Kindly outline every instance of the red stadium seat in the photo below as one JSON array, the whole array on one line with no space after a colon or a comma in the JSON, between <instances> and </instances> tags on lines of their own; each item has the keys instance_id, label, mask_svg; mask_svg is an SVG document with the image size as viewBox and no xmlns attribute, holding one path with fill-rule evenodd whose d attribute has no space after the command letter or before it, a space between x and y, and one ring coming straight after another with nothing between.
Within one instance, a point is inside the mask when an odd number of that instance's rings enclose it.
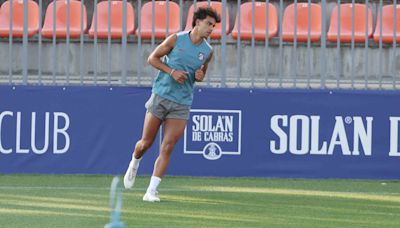
<instances>
[{"instance_id":1,"label":"red stadium seat","mask_svg":"<svg viewBox=\"0 0 400 228\"><path fill-rule=\"evenodd\" d=\"M266 22L267 8L265 2L255 2L254 6L254 36L255 40L266 40ZM252 15L253 15L251 2L247 2L240 6L240 38L244 40L250 40L252 37ZM269 39L277 35L278 31L278 21L277 10L273 4L269 3L268 8L268 26L269 30L268 33L268 39ZM232 37L237 40L238 36L238 17L236 17L235 25L232 33Z\"/></svg>"},{"instance_id":2,"label":"red stadium seat","mask_svg":"<svg viewBox=\"0 0 400 228\"><path fill-rule=\"evenodd\" d=\"M47 8L44 23L42 30L42 36L49 38L53 36L53 26L55 22L53 21L54 11L54 4L56 4L56 27L55 34L57 38L65 38L67 35L67 0L57 0L49 4ZM70 0L70 11L69 9L70 14L69 19L70 17L70 22L69 27L70 37L75 38L80 37L81 33L81 2L76 0ZM87 23L86 8L87 7L83 6L83 34L87 29Z\"/></svg>"},{"instance_id":3,"label":"red stadium seat","mask_svg":"<svg viewBox=\"0 0 400 228\"><path fill-rule=\"evenodd\" d=\"M385 43L392 43L394 39L394 19L395 21L394 14L394 5L387 5L382 7L382 42ZM400 5L396 5L396 42L400 42ZM379 42L380 34L380 12L378 8L378 13L376 26L375 31L373 35L375 42Z\"/></svg>"},{"instance_id":4,"label":"red stadium seat","mask_svg":"<svg viewBox=\"0 0 400 228\"><path fill-rule=\"evenodd\" d=\"M155 1L154 6L154 10L156 13L154 17L154 36L156 39L160 39L164 38L169 34L176 33L180 31L180 10L179 5L172 1L168 1L168 15L167 14L167 6L166 1ZM143 5L141 12L141 34L138 34L139 31L135 31L137 35L144 39L152 39L152 2L148 2ZM168 17L168 34L167 33L166 18Z\"/></svg>"},{"instance_id":5,"label":"red stadium seat","mask_svg":"<svg viewBox=\"0 0 400 228\"><path fill-rule=\"evenodd\" d=\"M10 19L10 9L12 7L13 14L12 21L12 37L22 37L24 28L24 7L23 0L13 0L11 7L10 6L10 0L4 2L1 6L2 16L2 21L0 24L0 37L8 37L10 33L10 25L9 27ZM37 33L39 29L39 7L37 3L32 0L27 0L28 12L28 25L27 29L29 38Z\"/></svg>"},{"instance_id":6,"label":"red stadium seat","mask_svg":"<svg viewBox=\"0 0 400 228\"><path fill-rule=\"evenodd\" d=\"M313 3L310 4L310 8L309 10L308 3L297 3L297 18L295 18L295 4L291 4L287 6L284 12L283 18L282 33L282 40L290 42L294 41L294 31L295 25L297 26L296 31L296 37L297 41L304 42L308 42L308 11L310 10L310 41L319 41L321 36L321 20L322 14L320 5Z\"/></svg>"},{"instance_id":7,"label":"red stadium seat","mask_svg":"<svg viewBox=\"0 0 400 228\"><path fill-rule=\"evenodd\" d=\"M372 14L370 9L368 7L368 22L365 22L366 10L366 5L362 4L354 4L355 9L354 22L354 38L355 42L365 42L366 23L368 23L368 31L367 38L372 37ZM340 38L339 38L341 42L351 42L352 38L352 4L350 3L348 4L341 4L340 7ZM330 25L327 37L328 40L332 42L336 42L337 38L338 30L337 32L338 24L338 8L337 6L333 9L330 21Z\"/></svg>"},{"instance_id":8,"label":"red stadium seat","mask_svg":"<svg viewBox=\"0 0 400 228\"><path fill-rule=\"evenodd\" d=\"M221 23L218 23L215 27L213 31L210 36L211 39L220 39L222 36L222 2L210 1L210 7L211 7L216 10L216 11L221 17ZM192 29L192 20L194 12L194 4L192 4L190 8L188 13L185 31L188 31ZM225 33L228 34L229 32L229 14L228 7L226 7L225 16L226 14L226 29ZM203 2L198 2L196 3L196 7L208 7L208 1L201 1Z\"/></svg>"},{"instance_id":9,"label":"red stadium seat","mask_svg":"<svg viewBox=\"0 0 400 228\"><path fill-rule=\"evenodd\" d=\"M111 1L111 29L110 33L112 39L118 39L122 38L123 32L122 26L123 24L123 17L122 19L123 11L123 1ZM109 12L108 5L108 1L104 1L97 4L97 14L98 14L97 21L97 37L101 39L108 39L108 18ZM132 5L127 1L127 13L126 24L127 36L134 32L134 9ZM95 25L96 15L93 13L92 23L89 32L89 36L93 39L95 32Z\"/></svg>"},{"instance_id":10,"label":"red stadium seat","mask_svg":"<svg viewBox=\"0 0 400 228\"><path fill-rule=\"evenodd\" d=\"M2 30L4 32L7 28L8 26L9 28L9 23L8 19L4 13L2 13L1 9L0 12L0 34Z\"/></svg>"}]
</instances>

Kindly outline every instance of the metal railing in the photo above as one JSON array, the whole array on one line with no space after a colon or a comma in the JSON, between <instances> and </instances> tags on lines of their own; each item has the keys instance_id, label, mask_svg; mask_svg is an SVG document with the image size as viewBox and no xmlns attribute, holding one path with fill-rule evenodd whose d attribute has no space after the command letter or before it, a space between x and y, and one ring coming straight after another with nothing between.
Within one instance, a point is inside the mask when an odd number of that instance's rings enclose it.
<instances>
[{"instance_id":1,"label":"metal railing","mask_svg":"<svg viewBox=\"0 0 400 228\"><path fill-rule=\"evenodd\" d=\"M211 87L292 88L338 88L361 89L398 89L400 69L396 29L399 22L397 18L397 0L383 4L382 0L357 2L365 5L365 22L372 20L373 30L378 20L380 31L373 31L380 38L376 41L370 37L369 24L365 23L365 35L363 43L355 40L356 4L355 0L345 2L352 5L351 38L350 44L341 41L341 29L340 25L341 7L337 7L337 41L329 41L327 35L331 16L335 6L343 4L342 0L332 1L323 0L316 2L321 7L321 38L317 41L311 41L311 4L311 0L303 2L286 2L282 0L266 0L261 2L265 4L265 40L260 40L255 37L257 20L256 7L260 2L251 1L251 39L246 40L241 38L242 0L233 1L221 0L221 31L237 29L237 40L233 39L230 33L222 32L221 38L217 40L209 39L216 52L205 81L199 85ZM112 1L108 0L108 35L106 39L98 39L98 15L96 6L100 1L94 0L92 5L87 1L82 0L80 6L80 26L81 32L79 38L70 38L70 5L72 0L66 0L66 34L65 38L57 38L55 31L51 39L42 37L43 15L45 6L43 0L37 0L39 15L39 29L33 37L28 36L29 12L28 0L9 0L10 5L16 2L23 3L23 36L17 39L12 33L0 39L0 52L8 58L8 66L0 65L0 83L12 85L24 84L57 85L70 85L147 86L151 85L156 72L146 64L147 56L161 40L155 38L155 18L157 14L154 0L152 0L152 34L150 40L141 38L141 9L145 2L122 0L123 8L122 15L122 39L113 39L111 35L112 26ZM298 4L307 4L307 39L302 41L298 39L298 26L294 22L293 41L283 41L283 22L288 4L294 4L294 19L298 16ZM393 41L389 43L383 41L382 10L385 5L393 5ZM181 31L185 28L185 20L190 5L197 7L198 1L188 1L178 0L180 10L179 19ZM135 11L135 34L127 34L127 4L133 4ZM270 34L270 4L277 8L278 33L275 37L269 38ZM94 37L90 38L85 31L83 21L92 17L84 18L84 9L85 5L88 12L93 12ZM11 6L8 13L9 19L9 30L12 31L16 28L11 19L16 13ZM58 18L56 4L53 4L53 31L57 30L57 23ZM167 16L165 30L166 35L170 34ZM172 0L166 0L166 15L170 15L168 4ZM215 4L208 0L208 5ZM226 15L227 7L230 13ZM235 27L232 22L238 22Z\"/></svg>"}]
</instances>

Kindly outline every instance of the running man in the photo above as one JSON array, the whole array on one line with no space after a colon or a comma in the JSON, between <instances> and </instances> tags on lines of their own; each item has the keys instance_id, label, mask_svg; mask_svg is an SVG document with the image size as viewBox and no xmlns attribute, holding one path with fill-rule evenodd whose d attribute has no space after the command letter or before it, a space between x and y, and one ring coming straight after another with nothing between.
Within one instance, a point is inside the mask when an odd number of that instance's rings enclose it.
<instances>
[{"instance_id":1,"label":"running man","mask_svg":"<svg viewBox=\"0 0 400 228\"><path fill-rule=\"evenodd\" d=\"M216 24L220 22L220 16L210 7L206 8L198 8L193 16L192 25L192 30L177 33L166 38L150 55L147 62L159 71L153 86L151 96L145 105L147 112L145 116L142 137L136 144L129 166L124 177L124 186L128 189L133 187L139 164L145 152L152 144L162 123L164 126L164 133L159 155L155 162L152 176L143 200L150 202L159 202L160 200L157 195L157 188L167 168L173 148L184 132L189 115L193 99L193 88L195 81L199 82L203 81L210 61L213 55L213 49L207 41ZM160 60L165 56L164 61Z\"/></svg>"}]
</instances>

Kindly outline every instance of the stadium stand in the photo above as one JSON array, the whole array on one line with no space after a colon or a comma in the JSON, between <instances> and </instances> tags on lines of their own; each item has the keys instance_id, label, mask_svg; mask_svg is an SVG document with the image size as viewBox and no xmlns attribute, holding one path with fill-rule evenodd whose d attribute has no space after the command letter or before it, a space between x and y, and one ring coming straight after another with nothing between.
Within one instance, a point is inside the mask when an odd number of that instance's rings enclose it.
<instances>
[{"instance_id":1,"label":"stadium stand","mask_svg":"<svg viewBox=\"0 0 400 228\"><path fill-rule=\"evenodd\" d=\"M216 11L221 17L221 23L217 24L214 29L210 36L211 39L221 39L222 35L222 19L223 21L222 14L222 3L220 2L214 1L210 1L210 3L207 2L209 1L204 1L200 2L196 2L196 9L198 7L204 7L208 6L209 3L211 7L216 10ZM195 7L194 3L192 4L189 9L187 19L185 30L186 31L190 30L192 27L192 20ZM229 35L229 11L227 6L225 13L226 17L226 29L225 33Z\"/></svg>"},{"instance_id":2,"label":"stadium stand","mask_svg":"<svg viewBox=\"0 0 400 228\"><path fill-rule=\"evenodd\" d=\"M311 3L309 8L307 3L298 3L296 7L295 4L291 4L285 8L283 17L282 32L282 40L290 42L294 41L295 35L294 30L296 24L296 40L300 42L307 42L308 38L308 14L310 10L310 42L319 41L321 36L321 27L322 17L321 8L319 4ZM297 15L295 19L295 6L297 9Z\"/></svg>"},{"instance_id":3,"label":"stadium stand","mask_svg":"<svg viewBox=\"0 0 400 228\"><path fill-rule=\"evenodd\" d=\"M396 42L400 42L400 6L395 7L394 5L387 5L382 7L382 42L387 43L392 43L394 39L394 23L395 19L394 10L396 10ZM380 12L378 8L378 12L376 26L375 31L373 35L375 42L379 42L380 34L380 24L381 26L380 17Z\"/></svg>"},{"instance_id":4,"label":"stadium stand","mask_svg":"<svg viewBox=\"0 0 400 228\"><path fill-rule=\"evenodd\" d=\"M0 10L0 31L4 31L7 27L9 27L8 19L6 15Z\"/></svg>"},{"instance_id":5,"label":"stadium stand","mask_svg":"<svg viewBox=\"0 0 400 228\"><path fill-rule=\"evenodd\" d=\"M123 1L111 1L111 31L110 31L112 39L118 39L122 38L123 34L123 28L122 30L123 22ZM97 22L97 37L101 39L106 39L108 36L108 28L109 16L108 1L104 1L97 4L97 15L98 13ZM134 32L134 9L132 5L127 1L127 22L126 26L127 32L127 36ZM93 38L95 34L95 24L96 16L94 12L91 25L89 32L89 37Z\"/></svg>"},{"instance_id":6,"label":"stadium stand","mask_svg":"<svg viewBox=\"0 0 400 228\"><path fill-rule=\"evenodd\" d=\"M368 6L368 9L365 4L354 4L354 42L364 42L366 34L366 20L365 22L366 14L366 8L368 13L368 38L372 38L372 19L373 21L371 10ZM340 36L339 38L341 42L352 42L352 29L353 25L352 20L352 3L340 4ZM332 42L336 42L338 33L338 7L336 6L333 10L330 20L330 24L327 39Z\"/></svg>"},{"instance_id":7,"label":"stadium stand","mask_svg":"<svg viewBox=\"0 0 400 228\"><path fill-rule=\"evenodd\" d=\"M63 0L52 1L48 0L43 0L43 6L47 6L42 14L44 23L41 35L48 38L53 36L53 5L56 1L56 38L66 38L66 8L67 1ZM184 30L190 30L194 7L191 1L186 1L181 8L175 1L168 1L169 7L169 20L168 33L170 34L181 30L180 19L183 15L187 22L183 24ZM287 2L283 5L282 36L284 42L292 42L294 38L294 3ZM340 42L351 42L352 28L352 15L351 3L342 3L341 8L340 25ZM166 34L166 1L155 1L155 39L163 39ZM379 42L379 4L372 1L368 7L368 38L373 38L374 42ZM265 40L266 26L266 15L265 2L255 2L255 40ZM382 42L391 44L393 37L394 5L383 5L383 33ZM241 15L241 40L251 40L251 28L252 2L245 2L240 5ZM355 3L355 27L354 38L355 42L365 42L365 4ZM307 42L307 15L308 11L306 3L297 3L297 42ZM111 38L122 38L122 1L112 0L112 19ZM151 39L152 19L152 1L144 2L141 12L141 37L145 39ZM70 37L74 38L80 36L80 0L70 0ZM108 39L108 0L98 2L99 17L97 38L102 39ZM23 37L23 0L13 0L13 37ZM318 42L320 38L321 18L321 4L311 3L311 42ZM30 38L36 35L39 29L39 8L37 0L28 0L29 17L28 22L28 32ZM334 43L337 38L337 24L338 8L328 4L326 9L328 18L329 28L326 39ZM90 38L94 38L94 15L93 2L85 1L84 10L84 34L88 33ZM278 18L278 2L269 2L269 39L278 36L279 29ZM10 0L0 0L1 6L0 37L5 38L9 36L9 22ZM230 22L234 19L235 23L232 32L232 38L237 39L238 21L236 7L229 6L235 3L228 0L226 11L226 34L230 33ZM133 34L138 13L134 6L137 2L127 0L128 9L127 32L128 36ZM209 4L221 15L223 3L215 1L201 1L195 3L198 8ZM219 23L210 38L217 40L221 38L222 23ZM398 16L397 31L400 31L400 21ZM86 20L88 16L92 19L90 23ZM400 15L399 7L395 8ZM91 29L86 31L89 24Z\"/></svg>"},{"instance_id":8,"label":"stadium stand","mask_svg":"<svg viewBox=\"0 0 400 228\"><path fill-rule=\"evenodd\" d=\"M65 38L67 35L67 15L68 9L66 0L58 0L49 4L46 11L43 29L42 28L42 33L43 37L52 38L54 33L57 38ZM87 17L86 8L87 7L83 6L83 18L81 15L81 2L76 0L70 0L69 19L69 36L72 38L76 38L80 37L81 33L85 33L87 29ZM54 5L56 5L56 21L53 20L54 16ZM81 16L83 19L83 31L81 31ZM56 27L55 32L52 31L55 23Z\"/></svg>"},{"instance_id":9,"label":"stadium stand","mask_svg":"<svg viewBox=\"0 0 400 228\"><path fill-rule=\"evenodd\" d=\"M170 34L180 31L180 10L179 5L172 1L168 1L168 14L167 11L167 1L154 1L154 11L156 12L154 16L154 39L160 39L164 38ZM153 2L148 2L144 4L141 10L141 30L140 34L141 38L146 39L152 39L152 23L153 19L152 14ZM135 35L139 36L139 31L137 30ZM168 28L167 25L167 17L168 19Z\"/></svg>"},{"instance_id":10,"label":"stadium stand","mask_svg":"<svg viewBox=\"0 0 400 228\"><path fill-rule=\"evenodd\" d=\"M12 1L12 6L10 7L10 0L4 2L1 6L2 16L2 24L7 26L0 26L0 37L9 37L10 31L9 23L10 15L10 9L11 7L13 12L12 17L12 37L22 37L24 28L24 13L23 0L16 0ZM37 3L32 0L27 0L28 6L28 29L27 29L29 38L33 36L38 32L39 28L39 7Z\"/></svg>"},{"instance_id":11,"label":"stadium stand","mask_svg":"<svg viewBox=\"0 0 400 228\"><path fill-rule=\"evenodd\" d=\"M294 28L286 25L288 21L286 16L293 1L269 1L269 33L266 39L266 16L261 9L266 7L265 2L255 2L255 13L251 9L252 1L239 2L230 0L226 2L226 39L221 40L222 31L222 23L218 24L212 35L211 45L216 49L214 63L210 65L206 84L227 83L231 86L252 86L254 81L258 86L292 86L305 86L324 87L325 83L335 83L331 85L345 88L357 84L363 88L375 88L370 86L385 84L392 87L400 82L398 78L400 70L398 46L400 42L398 35L396 47L392 45L393 29L393 2L383 1L383 45L379 45L379 15L381 3L377 0L369 1L367 7L363 4L355 3L355 39L356 45L351 45L352 10L350 1L342 1L340 21L341 31L340 44L336 44L338 20L337 13L338 0L329 0L325 2L313 1L312 5L317 4L325 15L320 18L311 15L311 25L320 23L326 26L325 34L321 33L321 38L314 38L312 31L310 38L314 45L303 45L308 39L301 36L301 31L306 31L308 12L298 11L297 38L299 44L294 49L293 38ZM14 10L13 31L19 28L20 32L12 35L16 39L9 39L9 13L6 6L11 0L0 0L0 57L9 61L0 62L0 79L5 83L12 83L22 79L21 75L25 72L29 83L37 83L37 78L51 78L52 83L57 82L56 75L70 74L75 83L79 81L100 82L115 81L116 84L126 82L120 79L122 72L128 72L127 83L132 84L139 82L144 85L150 84L154 75L152 69L145 64L148 53L155 47L153 42L138 42L138 37L134 30L138 28L138 19L145 4L153 2L148 0L143 1L127 0L128 11L126 49L118 42L106 42L108 37L108 0L85 1L87 25L92 30L84 32L82 42L76 42L79 38L68 41L56 34L57 42L49 46L50 39L38 39L38 24L32 31L32 24L37 23L37 18L29 19L29 35L28 42L22 39L23 2L33 5L36 12L40 1L44 30L48 27L46 20L52 17L48 11L53 0L31 0L27 1L13 0L20 8ZM181 30L190 30L194 7L208 6L208 1L168 1L179 6L179 14L169 15L169 23L175 20ZM111 38L122 38L122 0L113 1ZM94 39L94 18L95 4L104 5L103 9L98 8L98 37ZM245 5L249 8L241 8L241 40L239 45L236 41L238 34L237 9ZM161 19L161 36L155 31L156 44L166 35L165 19ZM210 1L210 5L222 14L222 2ZM251 38L251 19L254 14L255 21L255 43ZM129 59L141 63L121 65L122 59ZM71 13L77 0L63 0L71 3ZM368 9L368 23L365 23L365 9ZM400 28L400 15L396 20L398 32ZM365 28L368 24L367 42L365 42ZM108 65L110 59L122 58ZM282 25L282 44L279 36ZM79 17L71 15L71 22ZM226 64L227 68L221 70L221 64ZM169 26L168 34L175 32ZM161 11L156 9L156 19ZM30 18L37 13L28 13ZM73 36L73 21L70 31ZM149 33L147 40L151 37L151 29ZM293 35L288 36L286 29ZM68 58L69 68L65 64ZM121 4L118 9L114 4ZM50 32L46 37L53 37ZM174 7L168 7L171 12ZM60 77L61 82L66 78Z\"/></svg>"},{"instance_id":12,"label":"stadium stand","mask_svg":"<svg viewBox=\"0 0 400 228\"><path fill-rule=\"evenodd\" d=\"M254 36L255 40L265 40L267 35L266 29L267 27L267 8L265 2L255 2L254 7ZM252 3L248 2L241 4L240 9L240 39L247 40L252 40ZM268 39L276 36L278 32L278 16L276 8L273 4L269 3L268 6ZM237 39L239 34L238 30L239 26L238 21L238 17L236 16L235 26L232 31L232 38Z\"/></svg>"}]
</instances>

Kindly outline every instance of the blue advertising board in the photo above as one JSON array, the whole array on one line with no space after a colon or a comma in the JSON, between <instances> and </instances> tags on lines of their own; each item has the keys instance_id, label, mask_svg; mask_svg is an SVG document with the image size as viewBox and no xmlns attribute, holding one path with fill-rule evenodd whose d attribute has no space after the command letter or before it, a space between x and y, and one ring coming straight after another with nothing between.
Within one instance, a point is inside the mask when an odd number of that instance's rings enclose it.
<instances>
[{"instance_id":1,"label":"blue advertising board","mask_svg":"<svg viewBox=\"0 0 400 228\"><path fill-rule=\"evenodd\" d=\"M399 140L400 108L397 104L400 99L400 92L390 91L308 90L272 89L225 89L197 88L189 120L184 135L175 147L167 174L172 175L278 177L287 178L351 178L400 179L400 151ZM141 136L145 111L144 105L151 93L151 88L129 87L82 87L0 86L0 173L80 173L123 174L129 162L135 143ZM159 137L146 154L139 169L139 174L151 174L159 148Z\"/></svg>"}]
</instances>

